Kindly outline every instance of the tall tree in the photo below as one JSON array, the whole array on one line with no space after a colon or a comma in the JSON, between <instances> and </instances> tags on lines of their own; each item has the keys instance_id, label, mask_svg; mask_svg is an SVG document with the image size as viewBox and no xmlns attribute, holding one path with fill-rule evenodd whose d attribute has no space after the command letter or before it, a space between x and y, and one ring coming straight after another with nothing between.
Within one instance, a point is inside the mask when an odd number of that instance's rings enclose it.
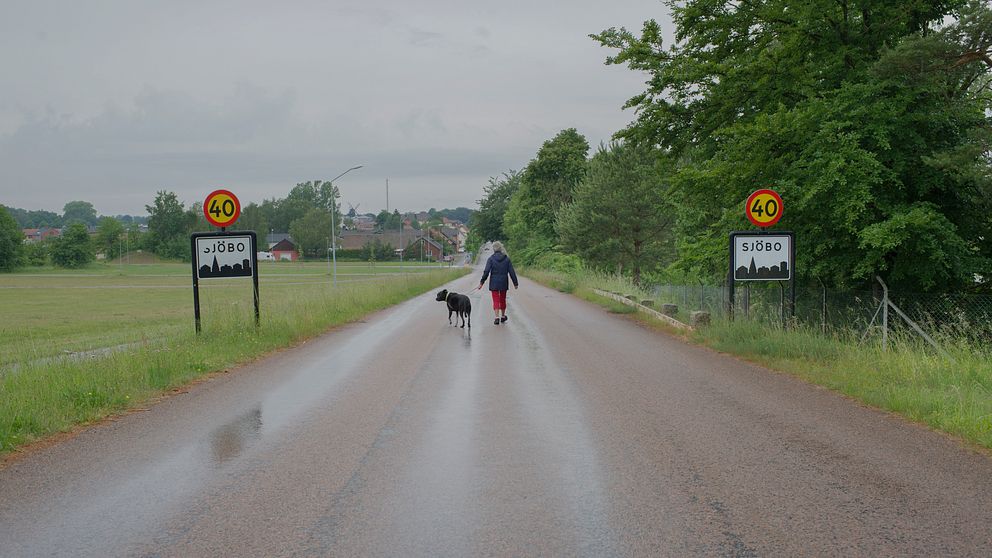
<instances>
[{"instance_id":1,"label":"tall tree","mask_svg":"<svg viewBox=\"0 0 992 558\"><path fill-rule=\"evenodd\" d=\"M320 258L326 256L331 236L331 225L330 212L317 208L313 208L302 217L293 222L289 228L289 232L300 251L308 258Z\"/></svg>"},{"instance_id":2,"label":"tall tree","mask_svg":"<svg viewBox=\"0 0 992 558\"><path fill-rule=\"evenodd\" d=\"M573 192L585 174L589 145L585 138L574 129L570 128L562 131L553 138L544 143L533 160L528 164L523 173L521 184L511 199L504 217L504 229L511 249L520 263L531 263L538 255L554 248L556 235L554 229L555 215L560 208L571 201Z\"/></svg>"},{"instance_id":3,"label":"tall tree","mask_svg":"<svg viewBox=\"0 0 992 558\"><path fill-rule=\"evenodd\" d=\"M65 224L69 224L73 222L80 222L88 226L92 226L96 225L98 220L96 211L90 202L82 201L70 201L64 205L63 212L63 220Z\"/></svg>"},{"instance_id":4,"label":"tall tree","mask_svg":"<svg viewBox=\"0 0 992 558\"><path fill-rule=\"evenodd\" d=\"M121 247L120 242L125 231L124 226L120 221L112 217L102 217L97 227L96 245L98 250L105 254L108 259L119 252Z\"/></svg>"},{"instance_id":5,"label":"tall tree","mask_svg":"<svg viewBox=\"0 0 992 558\"><path fill-rule=\"evenodd\" d=\"M879 272L895 286L914 290L972 285L975 272L988 275L990 258L989 131L992 127L988 87L989 6L975 0L889 2L816 0L799 4L780 0L743 4L726 0L670 2L677 29L674 45L664 49L660 26L649 20L639 36L613 28L593 37L620 53L607 59L651 74L647 90L626 103L638 110L638 118L618 136L662 147L680 165L671 181L679 212L680 266L724 274L727 232L746 226L741 205L750 191L771 185L784 196L786 207L780 227L796 230L800 244L797 271L843 287L866 282ZM953 16L954 22L942 28L946 16Z\"/></svg>"},{"instance_id":6,"label":"tall tree","mask_svg":"<svg viewBox=\"0 0 992 558\"><path fill-rule=\"evenodd\" d=\"M586 178L574 192L574 201L559 213L557 228L563 248L577 254L595 266L630 270L634 282L640 285L643 269L652 269L670 262L673 252L672 232L675 219L674 208L666 195L666 188L657 167L659 158L653 150L647 147L616 143L609 147L601 146L590 162Z\"/></svg>"},{"instance_id":7,"label":"tall tree","mask_svg":"<svg viewBox=\"0 0 992 558\"><path fill-rule=\"evenodd\" d=\"M376 225L383 230L399 230L401 226L402 220L398 210L394 210L394 212L390 213L385 210L381 210L379 214L376 217Z\"/></svg>"},{"instance_id":8,"label":"tall tree","mask_svg":"<svg viewBox=\"0 0 992 558\"><path fill-rule=\"evenodd\" d=\"M239 229L255 231L260 247L265 241L266 236L269 232L269 226L267 217L262 207L254 201L243 207L238 227Z\"/></svg>"},{"instance_id":9,"label":"tall tree","mask_svg":"<svg viewBox=\"0 0 992 558\"><path fill-rule=\"evenodd\" d=\"M0 205L0 271L10 271L21 265L24 251L24 236L20 227L4 206Z\"/></svg>"},{"instance_id":10,"label":"tall tree","mask_svg":"<svg viewBox=\"0 0 992 558\"><path fill-rule=\"evenodd\" d=\"M479 202L480 209L472 215L472 235L482 241L508 240L503 229L504 216L508 208L510 200L520 186L522 174L516 170L511 170L498 177L490 177L488 185L484 187L484 197Z\"/></svg>"},{"instance_id":11,"label":"tall tree","mask_svg":"<svg viewBox=\"0 0 992 558\"><path fill-rule=\"evenodd\" d=\"M171 258L190 258L188 239L184 238L188 232L190 224L189 216L184 209L184 204L180 202L174 192L159 191L152 205L145 206L149 215L147 244L150 249L160 256Z\"/></svg>"},{"instance_id":12,"label":"tall tree","mask_svg":"<svg viewBox=\"0 0 992 558\"><path fill-rule=\"evenodd\" d=\"M74 222L63 229L62 235L54 240L51 252L51 259L54 264L61 267L72 268L82 267L94 260L94 250L86 226L81 222Z\"/></svg>"}]
</instances>

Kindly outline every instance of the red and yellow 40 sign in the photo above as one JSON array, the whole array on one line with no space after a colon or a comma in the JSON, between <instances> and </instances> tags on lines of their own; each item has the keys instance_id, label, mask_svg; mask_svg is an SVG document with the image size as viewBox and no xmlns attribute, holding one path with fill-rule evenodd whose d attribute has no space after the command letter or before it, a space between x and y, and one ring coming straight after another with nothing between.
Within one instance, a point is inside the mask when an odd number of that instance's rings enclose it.
<instances>
[{"instance_id":1,"label":"red and yellow 40 sign","mask_svg":"<svg viewBox=\"0 0 992 558\"><path fill-rule=\"evenodd\" d=\"M227 190L216 190L208 195L205 200L203 207L203 211L206 218L211 224L222 228L231 226L239 217L241 209L239 200L233 193Z\"/></svg>"},{"instance_id":2,"label":"red and yellow 40 sign","mask_svg":"<svg viewBox=\"0 0 992 558\"><path fill-rule=\"evenodd\" d=\"M768 189L761 189L752 193L747 199L745 206L745 212L747 217L751 223L758 227L769 227L775 225L781 218L783 211L783 202L781 196L775 191Z\"/></svg>"}]
</instances>

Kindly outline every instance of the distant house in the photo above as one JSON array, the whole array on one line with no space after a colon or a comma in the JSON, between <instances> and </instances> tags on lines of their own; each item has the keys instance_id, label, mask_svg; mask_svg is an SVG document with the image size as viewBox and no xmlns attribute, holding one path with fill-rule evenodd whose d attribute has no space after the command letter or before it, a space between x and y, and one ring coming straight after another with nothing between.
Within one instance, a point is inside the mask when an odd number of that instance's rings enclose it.
<instances>
[{"instance_id":1,"label":"distant house","mask_svg":"<svg viewBox=\"0 0 992 558\"><path fill-rule=\"evenodd\" d=\"M22 229L22 233L24 234L26 242L31 243L40 242L46 239L61 236L61 229L55 228L44 227L42 228L30 228Z\"/></svg>"},{"instance_id":2,"label":"distant house","mask_svg":"<svg viewBox=\"0 0 992 558\"><path fill-rule=\"evenodd\" d=\"M287 233L271 233L266 235L266 239L265 239L267 248L271 251L271 250L275 245L284 240L292 240L290 235Z\"/></svg>"},{"instance_id":3,"label":"distant house","mask_svg":"<svg viewBox=\"0 0 992 558\"><path fill-rule=\"evenodd\" d=\"M351 250L361 249L369 244L377 241L383 245L390 245L395 249L404 248L417 240L422 235L421 231L406 228L402 234L398 230L386 231L377 233L365 231L343 231L337 240L338 249Z\"/></svg>"},{"instance_id":4,"label":"distant house","mask_svg":"<svg viewBox=\"0 0 992 558\"><path fill-rule=\"evenodd\" d=\"M433 261L439 261L442 257L444 250L440 242L421 236L416 239L415 243L411 244L407 249L407 253L416 253L417 250L420 250L426 260Z\"/></svg>"},{"instance_id":5,"label":"distant house","mask_svg":"<svg viewBox=\"0 0 992 558\"><path fill-rule=\"evenodd\" d=\"M294 243L287 238L284 238L276 243L270 248L273 258L277 261L296 261L300 259L299 253Z\"/></svg>"},{"instance_id":6,"label":"distant house","mask_svg":"<svg viewBox=\"0 0 992 558\"><path fill-rule=\"evenodd\" d=\"M465 237L461 235L459 229L451 227L441 227L438 229L440 232L440 236L435 235L432 237L436 240L440 240L445 242L449 248L449 251L456 251L460 252L464 250L463 246Z\"/></svg>"}]
</instances>

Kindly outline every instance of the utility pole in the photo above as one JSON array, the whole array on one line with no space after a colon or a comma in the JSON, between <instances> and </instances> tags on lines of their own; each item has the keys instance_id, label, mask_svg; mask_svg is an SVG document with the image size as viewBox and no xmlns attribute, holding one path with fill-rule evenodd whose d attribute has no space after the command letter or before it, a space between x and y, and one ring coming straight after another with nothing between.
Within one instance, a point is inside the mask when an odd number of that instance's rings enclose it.
<instances>
[{"instance_id":1,"label":"utility pole","mask_svg":"<svg viewBox=\"0 0 992 558\"><path fill-rule=\"evenodd\" d=\"M386 192L386 211L388 217L389 211L389 181L387 177L385 186Z\"/></svg>"},{"instance_id":2,"label":"utility pole","mask_svg":"<svg viewBox=\"0 0 992 558\"><path fill-rule=\"evenodd\" d=\"M331 200L332 204L331 209L331 251L333 263L333 276L332 283L336 288L336 245L335 224L334 219L336 211L336 195L337 191L333 184L334 181L351 171L359 169L363 167L362 165L358 165L343 172L331 180L332 192Z\"/></svg>"}]
</instances>

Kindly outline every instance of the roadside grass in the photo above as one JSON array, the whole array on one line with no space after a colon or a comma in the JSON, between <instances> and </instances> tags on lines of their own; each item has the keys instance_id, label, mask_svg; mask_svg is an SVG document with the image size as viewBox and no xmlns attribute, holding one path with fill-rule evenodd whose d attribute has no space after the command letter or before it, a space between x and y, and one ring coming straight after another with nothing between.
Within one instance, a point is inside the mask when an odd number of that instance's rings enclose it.
<instances>
[{"instance_id":1,"label":"roadside grass","mask_svg":"<svg viewBox=\"0 0 992 558\"><path fill-rule=\"evenodd\" d=\"M750 321L715 320L710 326L683 334L659 323L655 327L693 342L787 373L846 395L874 407L887 410L992 450L992 349L959 340L945 340L944 347L948 355L939 354L912 337L890 339L890 348L884 351L878 342L860 343L856 333L825 334L816 329L797 327L785 329L777 325ZM537 270L527 270L528 277L556 289L565 291L613 310L616 305L634 309L594 294L592 288L651 298L622 279L585 272L571 275ZM656 321L638 313L635 318L646 323Z\"/></svg>"},{"instance_id":2,"label":"roadside grass","mask_svg":"<svg viewBox=\"0 0 992 558\"><path fill-rule=\"evenodd\" d=\"M255 330L250 288L241 286L241 293L216 288L202 294L203 333L197 337L193 331L190 293L182 292L182 301L130 299L121 306L133 305L129 315L144 313L152 325L141 322L109 334L103 341L111 343L134 342L123 350L77 359L62 358L36 359L45 352L28 349L12 350L16 366L0 370L0 455L54 433L121 412L208 373L244 363L276 349L291 345L340 325L421 294L469 272L466 268L413 274L398 274L388 279L338 284L273 285L261 293L261 327ZM86 299L96 298L95 307L106 300L96 295L104 290L96 289L75 300L57 299L56 303L69 305L62 319L69 325L94 309ZM42 326L37 339L63 331ZM75 326L98 331L103 325L96 323L80 325Z\"/></svg>"}]
</instances>

